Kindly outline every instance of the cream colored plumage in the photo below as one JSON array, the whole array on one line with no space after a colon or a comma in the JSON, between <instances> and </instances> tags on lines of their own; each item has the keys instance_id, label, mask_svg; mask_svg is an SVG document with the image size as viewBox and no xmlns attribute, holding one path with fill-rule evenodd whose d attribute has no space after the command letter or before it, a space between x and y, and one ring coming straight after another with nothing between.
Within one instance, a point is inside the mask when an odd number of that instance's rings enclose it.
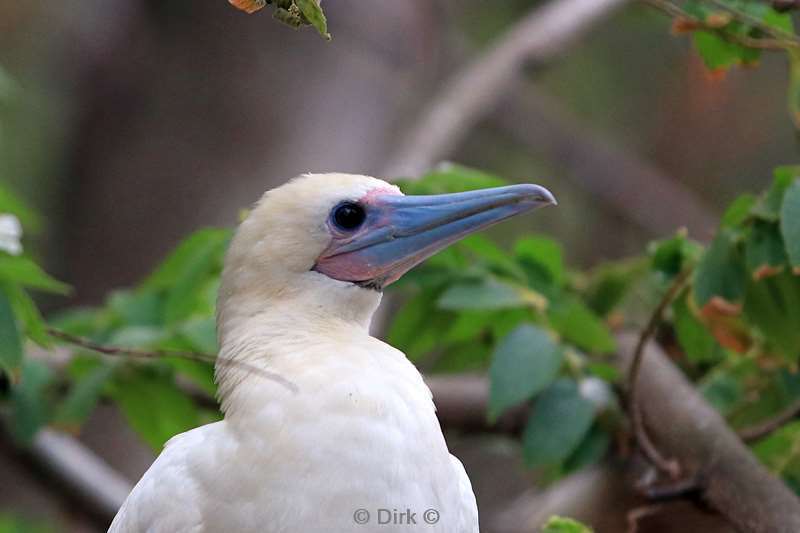
<instances>
[{"instance_id":1,"label":"cream colored plumage","mask_svg":"<svg viewBox=\"0 0 800 533\"><path fill-rule=\"evenodd\" d=\"M470 482L460 462L448 452L429 392L418 371L400 351L369 335L368 327L382 295L375 287L392 277L384 273L378 281L334 279L340 270L351 272L337 263L329 266L321 258L338 238L352 247L352 240L330 224L330 211L343 201L370 203L373 196L385 203L399 198L398 188L374 178L341 174L306 175L267 193L238 230L228 252L218 302L218 331L221 350L217 376L224 419L174 437L131 493L109 529L114 533L241 532L390 532L469 533L478 531L477 509ZM416 524L377 524L379 509L415 512ZM361 508L371 513L367 524L358 525L353 515ZM436 524L426 524L422 513L432 508L440 515ZM376 269L370 258L361 268Z\"/></svg>"}]
</instances>

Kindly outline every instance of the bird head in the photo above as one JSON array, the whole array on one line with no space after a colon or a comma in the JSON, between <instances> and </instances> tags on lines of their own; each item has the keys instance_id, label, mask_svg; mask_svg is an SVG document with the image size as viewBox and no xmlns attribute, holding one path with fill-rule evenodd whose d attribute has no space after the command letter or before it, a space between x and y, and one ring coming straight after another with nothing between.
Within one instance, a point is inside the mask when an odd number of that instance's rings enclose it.
<instances>
[{"instance_id":1,"label":"bird head","mask_svg":"<svg viewBox=\"0 0 800 533\"><path fill-rule=\"evenodd\" d=\"M367 176L333 173L304 175L266 193L239 228L228 251L220 294L220 319L235 315L253 316L262 308L290 300L303 302L306 310L367 322L380 299L380 291L429 256L466 235L514 215L556 202L551 193L539 185L522 184L451 194L406 197L395 185Z\"/></svg>"}]
</instances>

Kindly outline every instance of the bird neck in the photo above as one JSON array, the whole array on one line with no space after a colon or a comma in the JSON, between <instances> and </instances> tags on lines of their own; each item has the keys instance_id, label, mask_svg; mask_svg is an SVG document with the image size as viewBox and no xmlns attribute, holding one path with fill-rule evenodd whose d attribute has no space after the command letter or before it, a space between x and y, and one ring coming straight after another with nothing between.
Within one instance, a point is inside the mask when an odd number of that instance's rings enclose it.
<instances>
[{"instance_id":1,"label":"bird neck","mask_svg":"<svg viewBox=\"0 0 800 533\"><path fill-rule=\"evenodd\" d=\"M347 292L303 291L264 299L264 295L250 292L219 299L217 321L220 349L215 371L219 398L226 416L234 403L243 403L242 395L248 390L259 390L260 397L269 393L268 389L275 387L282 393L293 392L292 373L283 363L290 360L290 368L297 362L310 365L315 353L333 352L332 348L346 346L350 343L370 340L369 329L371 319L381 300L381 293L352 286Z\"/></svg>"}]
</instances>

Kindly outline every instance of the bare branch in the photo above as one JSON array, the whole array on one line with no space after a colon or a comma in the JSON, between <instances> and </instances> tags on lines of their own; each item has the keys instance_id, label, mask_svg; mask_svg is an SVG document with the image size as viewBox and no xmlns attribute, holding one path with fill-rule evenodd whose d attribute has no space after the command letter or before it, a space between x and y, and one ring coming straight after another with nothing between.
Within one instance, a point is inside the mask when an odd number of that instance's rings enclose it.
<instances>
[{"instance_id":1,"label":"bare branch","mask_svg":"<svg viewBox=\"0 0 800 533\"><path fill-rule=\"evenodd\" d=\"M557 162L559 175L579 186L617 213L654 235L662 235L673 232L676 226L676 215L680 217L680 224L687 227L692 235L702 240L710 237L718 221L717 214L690 189L653 166L650 162L617 146L574 117L555 100L538 89L535 83L520 80L490 118L491 124L523 145L529 153Z\"/></svg>"},{"instance_id":2,"label":"bare branch","mask_svg":"<svg viewBox=\"0 0 800 533\"><path fill-rule=\"evenodd\" d=\"M744 444L715 409L707 403L703 397L657 346L650 344L644 348L646 355L642 361L639 377L639 395L650 434L660 448L678 460L686 473L701 481L703 497L743 533L794 533L800 530L800 501L782 481L768 472ZM638 336L622 334L619 338L620 352L620 365L625 369L632 363Z\"/></svg>"},{"instance_id":3,"label":"bare branch","mask_svg":"<svg viewBox=\"0 0 800 533\"><path fill-rule=\"evenodd\" d=\"M635 436L637 443L649 461L661 471L668 474L673 480L677 480L681 474L681 465L673 458L667 459L660 451L650 438L644 423L642 407L639 397L639 390L638 379L645 352L645 347L657 330L666 309L683 287L691 272L689 268L678 275L662 298L639 337L634 351L627 378L628 406Z\"/></svg>"},{"instance_id":4,"label":"bare branch","mask_svg":"<svg viewBox=\"0 0 800 533\"><path fill-rule=\"evenodd\" d=\"M741 439L745 442L752 442L766 436L800 415L800 399L791 404L786 409L779 413L774 417L755 425L740 429L738 433Z\"/></svg>"},{"instance_id":5,"label":"bare branch","mask_svg":"<svg viewBox=\"0 0 800 533\"><path fill-rule=\"evenodd\" d=\"M298 390L297 386L286 378L268 370L235 359L194 352L175 350L142 350L101 344L60 330L49 326L47 333L52 336L74 346L106 355L125 358L153 360L173 357L223 366L239 367L261 377L276 382L295 394Z\"/></svg>"},{"instance_id":6,"label":"bare branch","mask_svg":"<svg viewBox=\"0 0 800 533\"><path fill-rule=\"evenodd\" d=\"M134 486L131 482L113 469L100 458L76 439L66 434L49 429L42 429L37 434L29 451L37 463L45 467L53 477L67 488L95 514L110 522Z\"/></svg>"},{"instance_id":7,"label":"bare branch","mask_svg":"<svg viewBox=\"0 0 800 533\"><path fill-rule=\"evenodd\" d=\"M523 67L529 62L548 63L596 23L628 0L552 0L546 5L532 11L519 21L488 50L454 75L422 113L420 119L406 134L383 171L385 177L417 177L457 147L476 122L492 110L496 103L521 76Z\"/></svg>"}]
</instances>

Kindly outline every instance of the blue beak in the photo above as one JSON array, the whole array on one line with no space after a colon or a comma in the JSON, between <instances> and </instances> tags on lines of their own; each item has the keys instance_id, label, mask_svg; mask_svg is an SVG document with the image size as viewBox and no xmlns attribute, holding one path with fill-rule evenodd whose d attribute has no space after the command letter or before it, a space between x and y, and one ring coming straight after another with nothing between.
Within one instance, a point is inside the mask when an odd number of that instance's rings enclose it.
<instances>
[{"instance_id":1,"label":"blue beak","mask_svg":"<svg viewBox=\"0 0 800 533\"><path fill-rule=\"evenodd\" d=\"M329 246L318 259L314 269L335 279L352 282L364 286L379 289L395 281L407 271L441 249L471 233L482 229L512 216L544 206L557 204L556 200L548 190L538 185L522 184L495 188L450 194L423 196L405 196L397 194L380 194L369 196L360 203L367 215L364 224L351 235L335 234Z\"/></svg>"}]
</instances>

